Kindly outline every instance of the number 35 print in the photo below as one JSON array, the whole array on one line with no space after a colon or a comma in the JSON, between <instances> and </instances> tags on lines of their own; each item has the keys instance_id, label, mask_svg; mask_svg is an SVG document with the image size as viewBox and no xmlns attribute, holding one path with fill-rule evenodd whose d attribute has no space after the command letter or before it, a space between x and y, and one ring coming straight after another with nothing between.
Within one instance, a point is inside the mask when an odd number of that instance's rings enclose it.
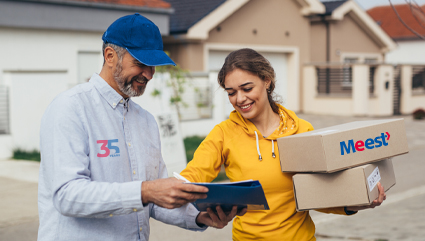
<instances>
[{"instance_id":1,"label":"number 35 print","mask_svg":"<svg viewBox=\"0 0 425 241\"><path fill-rule=\"evenodd\" d=\"M120 151L119 147L111 145L114 143L118 143L118 139L113 139L111 140L98 140L97 142L98 144L102 144L100 150L101 148L101 152L100 151L97 155L97 157L106 157L110 156L112 157L119 156ZM111 149L116 151L115 152L114 154L111 154ZM105 153L101 153L102 151Z\"/></svg>"}]
</instances>

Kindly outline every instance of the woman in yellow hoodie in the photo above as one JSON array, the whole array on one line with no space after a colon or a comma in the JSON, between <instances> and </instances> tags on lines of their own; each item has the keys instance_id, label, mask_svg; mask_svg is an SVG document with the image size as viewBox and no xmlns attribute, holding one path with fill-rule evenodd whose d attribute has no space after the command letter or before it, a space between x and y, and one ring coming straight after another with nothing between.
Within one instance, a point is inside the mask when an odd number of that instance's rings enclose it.
<instances>
[{"instance_id":1,"label":"woman in yellow hoodie","mask_svg":"<svg viewBox=\"0 0 425 241\"><path fill-rule=\"evenodd\" d=\"M230 182L250 179L259 180L262 186L271 210L249 211L243 216L236 216L233 222L233 240L315 240L315 227L308 211L297 212L293 192L292 173L283 173L281 170L276 139L282 137L296 134L313 130L312 124L297 117L295 113L276 103L272 96L275 85L275 73L269 62L262 55L251 49L243 49L232 52L228 55L223 66L218 75L218 81L228 94L229 99L235 110L230 113L230 117L215 127L197 149L192 160L181 174L192 182L210 182L217 176L223 163ZM319 210L323 212L348 215L362 208L338 208ZM372 206L380 205L385 196L380 188L380 200L375 201Z\"/></svg>"}]
</instances>

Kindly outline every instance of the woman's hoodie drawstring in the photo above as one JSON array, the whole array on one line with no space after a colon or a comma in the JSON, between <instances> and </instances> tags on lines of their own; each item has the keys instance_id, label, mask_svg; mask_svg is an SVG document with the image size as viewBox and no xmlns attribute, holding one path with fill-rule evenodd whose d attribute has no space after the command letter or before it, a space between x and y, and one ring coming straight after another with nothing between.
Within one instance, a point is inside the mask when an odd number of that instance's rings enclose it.
<instances>
[{"instance_id":1,"label":"woman's hoodie drawstring","mask_svg":"<svg viewBox=\"0 0 425 241\"><path fill-rule=\"evenodd\" d=\"M260 151L259 144L258 135L256 131L254 131L256 136L256 142L257 150L259 157L259 161L262 161L262 157ZM272 157L275 158L276 156L274 150L274 140L272 140Z\"/></svg>"}]
</instances>

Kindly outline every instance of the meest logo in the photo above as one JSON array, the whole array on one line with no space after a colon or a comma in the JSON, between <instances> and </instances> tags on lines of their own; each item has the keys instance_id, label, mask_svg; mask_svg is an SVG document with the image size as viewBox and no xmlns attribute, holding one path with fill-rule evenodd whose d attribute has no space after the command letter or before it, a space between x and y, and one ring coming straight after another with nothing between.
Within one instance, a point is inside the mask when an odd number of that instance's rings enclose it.
<instances>
[{"instance_id":1,"label":"meest logo","mask_svg":"<svg viewBox=\"0 0 425 241\"><path fill-rule=\"evenodd\" d=\"M341 154L341 155L345 155L344 150L347 154L351 154L351 150L354 154L357 151L364 151L366 147L366 149L371 149L378 148L382 146L388 146L388 141L391 135L387 132L383 133L381 133L381 135L374 138L374 139L370 138L366 139L367 140L363 142L362 140L357 141L354 145L354 143L353 139L349 140L348 139L348 144L344 141L340 142Z\"/></svg>"}]
</instances>

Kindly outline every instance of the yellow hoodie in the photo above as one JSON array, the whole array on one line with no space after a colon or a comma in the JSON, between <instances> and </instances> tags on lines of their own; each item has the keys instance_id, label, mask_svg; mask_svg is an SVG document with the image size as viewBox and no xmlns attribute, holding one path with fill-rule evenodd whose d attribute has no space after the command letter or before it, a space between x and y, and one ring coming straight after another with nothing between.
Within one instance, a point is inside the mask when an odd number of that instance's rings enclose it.
<instances>
[{"instance_id":1,"label":"yellow hoodie","mask_svg":"<svg viewBox=\"0 0 425 241\"><path fill-rule=\"evenodd\" d=\"M267 137L263 137L253 123L245 119L236 111L231 112L230 118L215 127L197 149L192 160L181 174L192 182L211 182L218 174L223 163L230 182L250 179L259 180L263 187L270 210L249 211L243 216L236 216L233 222L233 240L315 240L315 227L308 211L302 212L297 212L294 198L292 177L294 173L282 173L276 139L280 137L296 134L313 130L312 124L297 117L295 113L279 105L281 122L279 128ZM345 214L343 207L319 211L330 213Z\"/></svg>"}]
</instances>

